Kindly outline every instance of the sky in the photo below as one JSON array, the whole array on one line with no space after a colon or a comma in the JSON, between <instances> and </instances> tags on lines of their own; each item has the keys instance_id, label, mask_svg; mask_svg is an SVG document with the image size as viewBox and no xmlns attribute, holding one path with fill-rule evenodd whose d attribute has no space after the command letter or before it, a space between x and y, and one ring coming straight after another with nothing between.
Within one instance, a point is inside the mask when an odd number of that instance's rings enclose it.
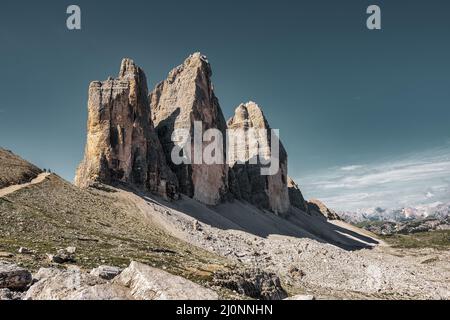
<instances>
[{"instance_id":1,"label":"sky","mask_svg":"<svg viewBox=\"0 0 450 320\"><path fill-rule=\"evenodd\" d=\"M450 184L450 143L441 147L399 156L393 156L377 162L367 163L360 163L347 166L328 168L320 173L303 177L303 181L311 194L320 194L323 201L329 206L345 211L362 211L375 208L381 208L387 210L414 207L428 206L432 207L438 204L449 204Z\"/></svg>"},{"instance_id":2,"label":"sky","mask_svg":"<svg viewBox=\"0 0 450 320\"><path fill-rule=\"evenodd\" d=\"M442 200L448 196L448 167L442 158L449 154L450 48L450 2L446 0L415 1L411 0L381 1L350 0L210 1L114 1L56 0L36 1L2 0L0 15L0 91L0 144L43 168L50 168L71 182L82 157L86 138L87 90L90 82L117 75L122 57L130 57L146 71L150 89L193 52L199 51L208 56L212 66L215 90L226 118L230 118L239 103L253 100L261 106L272 127L280 130L280 136L289 155L289 174L297 180L307 198L321 198L339 210L352 210L361 206L372 207L381 202L389 207L418 201L428 194ZM82 30L70 31L66 28L66 8L72 4L80 5L82 15ZM372 4L380 5L382 15L382 30L368 30L366 8Z\"/></svg>"}]
</instances>

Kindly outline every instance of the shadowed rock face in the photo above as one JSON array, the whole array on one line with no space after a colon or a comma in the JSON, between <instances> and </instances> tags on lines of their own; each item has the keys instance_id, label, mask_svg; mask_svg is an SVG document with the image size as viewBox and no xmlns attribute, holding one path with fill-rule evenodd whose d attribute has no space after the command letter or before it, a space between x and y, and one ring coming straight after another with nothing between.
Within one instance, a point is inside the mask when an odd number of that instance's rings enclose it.
<instances>
[{"instance_id":1,"label":"shadowed rock face","mask_svg":"<svg viewBox=\"0 0 450 320\"><path fill-rule=\"evenodd\" d=\"M300 189L293 179L289 177L288 178L288 185L289 197L291 205L305 212L308 212L308 204L305 200Z\"/></svg>"},{"instance_id":2,"label":"shadowed rock face","mask_svg":"<svg viewBox=\"0 0 450 320\"><path fill-rule=\"evenodd\" d=\"M162 149L151 120L151 113L148 101L148 91L145 73L129 59L123 59L118 79L109 79L102 82L96 81L91 83L89 89L87 136L87 141L84 158L77 171L75 182L79 187L86 187L95 182L110 184L118 182L131 185L160 195L169 198L175 198L177 193L177 181L175 176L167 165Z\"/></svg>"},{"instance_id":3,"label":"shadowed rock face","mask_svg":"<svg viewBox=\"0 0 450 320\"><path fill-rule=\"evenodd\" d=\"M230 181L231 191L236 198L245 200L261 208L270 210L276 213L284 213L288 211L290 206L287 182L287 154L281 142L279 144L279 169L277 174L266 176L261 175L261 169L263 166L258 160L258 164L250 164L250 160L258 155L258 151L250 146L248 142L237 144L236 154L240 151L243 156L245 154L244 159L238 159L245 163L239 163L237 158L229 159L234 163L231 167ZM262 153L267 158L272 155L272 150L270 134L270 127L262 111L256 103L252 102L245 103L247 104L242 104L236 109L235 114L228 122L228 129L240 129L249 130L250 128L267 130L267 135L257 137L258 146L266 146Z\"/></svg>"},{"instance_id":4,"label":"shadowed rock face","mask_svg":"<svg viewBox=\"0 0 450 320\"><path fill-rule=\"evenodd\" d=\"M177 175L181 192L205 204L214 205L222 201L228 192L228 167L224 164L208 164L176 165L171 162L171 153L174 145L171 139L172 132L176 129L185 129L189 131L193 140L194 121L201 121L203 125L203 132L212 128L220 130L225 138L226 124L218 100L215 95L211 81L212 74L210 65L206 58L199 53L195 53L186 59L184 63L170 72L168 78L156 86L150 96L150 102L153 114L152 119L169 163L172 169ZM210 143L204 143L203 148Z\"/></svg>"},{"instance_id":5,"label":"shadowed rock face","mask_svg":"<svg viewBox=\"0 0 450 320\"><path fill-rule=\"evenodd\" d=\"M324 216L326 219L331 220L341 220L341 219L338 214L334 211L325 206L322 202L316 199L312 199L308 201L308 208L309 212L311 215Z\"/></svg>"}]
</instances>

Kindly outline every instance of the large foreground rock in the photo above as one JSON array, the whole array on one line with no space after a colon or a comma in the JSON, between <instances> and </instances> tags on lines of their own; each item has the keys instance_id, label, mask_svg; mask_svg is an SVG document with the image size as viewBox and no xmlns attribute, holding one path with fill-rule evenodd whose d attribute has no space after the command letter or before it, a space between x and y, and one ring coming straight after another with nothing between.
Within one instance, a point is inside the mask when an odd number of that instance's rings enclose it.
<instances>
[{"instance_id":1,"label":"large foreground rock","mask_svg":"<svg viewBox=\"0 0 450 320\"><path fill-rule=\"evenodd\" d=\"M100 278L83 272L77 268L73 268L68 270L50 269L40 269L35 277L38 281L30 287L24 298L26 300L129 300L134 298L130 294L128 289L119 285L112 284Z\"/></svg>"},{"instance_id":2,"label":"large foreground rock","mask_svg":"<svg viewBox=\"0 0 450 320\"><path fill-rule=\"evenodd\" d=\"M32 277L31 273L27 270L16 265L3 262L0 262L0 289L7 289L16 291L20 291L25 289L32 281Z\"/></svg>"},{"instance_id":3,"label":"large foreground rock","mask_svg":"<svg viewBox=\"0 0 450 320\"><path fill-rule=\"evenodd\" d=\"M237 143L237 147L230 156L231 178L234 177L234 181L230 181L231 191L236 198L245 200L261 208L270 210L276 213L284 213L288 211L290 206L289 196L287 182L287 154L280 141L278 155L272 147L271 138L271 128L260 107L254 101L239 105L235 111L235 115L228 121L228 128L232 130L241 130L247 132L251 129L262 130L267 134L257 136L256 139L248 139L243 143ZM279 158L279 165L276 175L261 175L261 168L266 166L258 160L256 164L252 164L251 160L258 156L259 152L254 146L263 146L262 155L267 159L274 157Z\"/></svg>"},{"instance_id":4,"label":"large foreground rock","mask_svg":"<svg viewBox=\"0 0 450 320\"><path fill-rule=\"evenodd\" d=\"M129 267L124 270L118 277L114 279L114 283L128 287L131 291L131 295L138 300L218 300L218 295L213 291L203 287L181 277L172 275L164 271L136 262L132 262Z\"/></svg>"},{"instance_id":5,"label":"large foreground rock","mask_svg":"<svg viewBox=\"0 0 450 320\"><path fill-rule=\"evenodd\" d=\"M118 78L101 82L97 81L91 83L89 89L87 136L87 140L84 158L77 171L75 182L79 187L86 187L96 182L108 184L113 184L118 182L131 185L158 194L167 198L175 198L177 194L177 179L167 165L162 149L151 120L151 113L149 108L147 82L144 72L129 59L123 59Z\"/></svg>"},{"instance_id":6,"label":"large foreground rock","mask_svg":"<svg viewBox=\"0 0 450 320\"><path fill-rule=\"evenodd\" d=\"M225 138L226 123L218 100L215 95L211 79L212 73L210 65L207 59L199 53L195 53L186 59L184 63L170 72L168 78L156 86L150 96L150 100L152 111L153 121L168 160L173 170L177 175L181 192L205 204L216 205L224 199L228 192L228 168L224 163L220 164L185 164L175 165L170 161L173 148L172 133L177 129L184 129L190 132L193 144L194 122L198 121L202 123L202 134L209 129L218 129ZM205 147L210 143L203 143L202 153Z\"/></svg>"}]
</instances>

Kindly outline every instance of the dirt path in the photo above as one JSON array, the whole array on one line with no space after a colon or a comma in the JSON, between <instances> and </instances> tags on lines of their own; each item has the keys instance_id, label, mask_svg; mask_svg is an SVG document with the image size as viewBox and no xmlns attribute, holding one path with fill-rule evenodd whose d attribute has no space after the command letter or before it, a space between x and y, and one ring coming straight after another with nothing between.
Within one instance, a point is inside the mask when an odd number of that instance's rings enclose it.
<instances>
[{"instance_id":1,"label":"dirt path","mask_svg":"<svg viewBox=\"0 0 450 320\"><path fill-rule=\"evenodd\" d=\"M23 184L15 185L10 186L2 189L0 189L0 197L3 197L22 189L31 185L32 185L40 183L45 180L46 177L50 175L50 173L41 173L34 179L31 182Z\"/></svg>"}]
</instances>

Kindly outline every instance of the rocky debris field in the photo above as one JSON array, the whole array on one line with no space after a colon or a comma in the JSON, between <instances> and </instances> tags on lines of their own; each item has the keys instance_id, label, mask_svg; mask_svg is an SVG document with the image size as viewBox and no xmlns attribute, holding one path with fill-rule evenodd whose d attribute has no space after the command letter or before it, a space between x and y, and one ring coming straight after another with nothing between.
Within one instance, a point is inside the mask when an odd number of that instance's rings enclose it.
<instances>
[{"instance_id":1,"label":"rocky debris field","mask_svg":"<svg viewBox=\"0 0 450 320\"><path fill-rule=\"evenodd\" d=\"M134 296L130 292L109 284L111 281L128 268L133 260L153 268L151 274L158 274L155 270L164 271L158 281L162 284L167 273L211 290L221 299L246 299L254 297L271 298L280 298L284 295L268 295L281 290L278 286L280 282L274 274L266 275L264 271L259 271L252 280L233 286L223 282L223 274L233 275L247 272L244 265L192 245L171 235L156 221L157 215L143 217L140 205L123 198L120 190L104 186L98 190L94 189L82 190L64 181L54 174L47 176L40 184L31 185L0 198L0 259L3 267L0 273L0 299L21 299L25 297L41 297L45 299L106 299L137 298L137 292ZM57 289L58 283L65 278L72 279L76 278L89 286L67 291L68 279ZM131 289L134 285L134 277L126 280ZM46 279L35 286L36 279ZM140 292L140 299L149 298ZM272 279L271 283L260 279ZM174 294L165 292L167 297Z\"/></svg>"},{"instance_id":2,"label":"rocky debris field","mask_svg":"<svg viewBox=\"0 0 450 320\"><path fill-rule=\"evenodd\" d=\"M215 272L212 282L203 286L184 278L145 264L133 261L127 268L123 269L112 266L103 265L89 271L74 264L61 264L50 267L41 268L33 274L28 270L10 262L0 260L0 300L217 300L223 297L224 290L228 290L229 298L240 299L250 298L268 300L280 300L288 297L277 275L254 269L240 269Z\"/></svg>"},{"instance_id":3,"label":"rocky debris field","mask_svg":"<svg viewBox=\"0 0 450 320\"><path fill-rule=\"evenodd\" d=\"M416 250L403 250L391 248L383 244L374 248L351 251L344 250L335 246L304 238L298 238L279 235L271 235L267 237L261 237L242 231L223 229L204 224L187 215L175 210L161 209L152 203L147 213L154 217L158 216L160 223L171 228L172 232L192 244L251 268L261 269L279 276L284 287L290 295L301 294L311 294L318 298L345 299L363 298L372 299L450 299L450 252L430 249Z\"/></svg>"}]
</instances>

